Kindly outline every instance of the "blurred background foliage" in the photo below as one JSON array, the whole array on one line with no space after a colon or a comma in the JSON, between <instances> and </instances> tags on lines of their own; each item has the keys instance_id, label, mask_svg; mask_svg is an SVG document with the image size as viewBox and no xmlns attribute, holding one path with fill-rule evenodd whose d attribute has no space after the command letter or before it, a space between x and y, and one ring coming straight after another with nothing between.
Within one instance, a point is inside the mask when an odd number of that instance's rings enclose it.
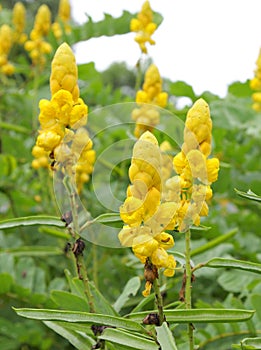
<instances>
[{"instance_id":1,"label":"blurred background foliage","mask_svg":"<svg viewBox=\"0 0 261 350\"><path fill-rule=\"evenodd\" d=\"M221 160L220 178L214 185L214 194L209 215L202 223L211 229L207 231L192 230L192 258L195 263L205 261L214 256L228 257L255 262L261 261L260 242L260 204L238 196L234 189L249 190L261 195L260 157L261 143L261 114L253 111L249 82L235 82L228 87L227 97L221 98L207 91L198 97L191 86L182 81L172 81L163 77L163 89L170 95L167 109L184 121L188 108L201 96L209 103L213 124L213 154ZM71 345L41 323L20 318L13 312L12 307L59 307L66 309L69 303L65 293L57 297L59 291L69 292L69 283L64 271L73 269L64 250L68 237L65 229L37 226L13 228L0 232L0 350L55 349L72 349ZM27 52L21 47L13 46L8 59L15 65L15 73L9 77L1 75L0 94L0 219L35 215L40 214L60 215L54 197L51 178L46 169L33 170L31 166L32 157L31 152L37 132L33 127L37 119L39 99L50 97L49 86L50 64L54 51L60 45L50 33L48 39L54 50L47 58L47 63L40 74L36 74ZM204 269L197 272L196 281L193 285L193 305L199 307L214 307L229 308L236 307L259 310L249 323L225 325L221 324L202 325L197 329L196 338L202 349L228 349L232 343L237 343L244 337L261 334L261 279L254 274L224 269ZM92 111L96 108L122 102L131 102L135 100L136 67L128 68L124 62L115 62L104 71L97 71L94 62L79 65L79 84L82 97ZM113 304L130 278L138 276L143 280L142 266L128 249L111 249L87 244L85 257L90 277L106 299ZM81 26L72 23L72 32L69 39L65 34L63 38L71 44L95 36L124 34L129 31L129 21L135 15L125 12L121 18L106 17L97 24L89 20ZM178 300L183 274L177 273L174 278L162 281L164 285L164 301L166 305ZM26 31L28 35L32 27L34 15L41 3L48 4L54 19L57 13L58 1L40 1L23 1L28 11ZM1 4L3 8L0 14L0 24L11 23L11 12L16 0L2 0ZM143 298L140 292L128 300L121 312L126 313L138 304ZM91 208L91 184L87 184L82 195L83 204ZM184 252L184 238L182 234L175 234L175 251ZM180 327L175 330L177 343L182 343L184 329ZM121 136L109 133L106 137L108 145ZM153 305L152 298L144 301L144 309ZM208 246L213 241L224 236L224 241ZM128 181L126 172L121 180L120 175L115 181ZM197 248L206 246L206 250Z\"/></svg>"}]
</instances>

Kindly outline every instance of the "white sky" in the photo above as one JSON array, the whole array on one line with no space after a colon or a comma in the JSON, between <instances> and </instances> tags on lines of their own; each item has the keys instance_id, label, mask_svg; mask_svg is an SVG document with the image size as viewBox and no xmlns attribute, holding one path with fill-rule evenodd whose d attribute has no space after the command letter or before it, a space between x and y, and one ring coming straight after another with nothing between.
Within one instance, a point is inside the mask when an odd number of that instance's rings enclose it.
<instances>
[{"instance_id":1,"label":"white sky","mask_svg":"<svg viewBox=\"0 0 261 350\"><path fill-rule=\"evenodd\" d=\"M164 20L152 37L156 42L155 46L148 45L148 52L159 69L162 76L169 78L173 81L182 80L192 85L197 95L207 90L222 97L226 95L228 85L234 81L244 81L253 77L253 73L261 44L261 0L150 0L152 9L162 14ZM77 62L82 63L94 61L97 70L105 70L113 61L125 61L130 67L134 67L140 56L140 51L138 44L134 41L135 33L125 35L92 39L75 46ZM140 0L71 0L73 18L79 22L86 22L85 12L91 16L94 21L101 20L104 12L119 17L124 9L133 13L139 11L144 1Z\"/></svg>"}]
</instances>

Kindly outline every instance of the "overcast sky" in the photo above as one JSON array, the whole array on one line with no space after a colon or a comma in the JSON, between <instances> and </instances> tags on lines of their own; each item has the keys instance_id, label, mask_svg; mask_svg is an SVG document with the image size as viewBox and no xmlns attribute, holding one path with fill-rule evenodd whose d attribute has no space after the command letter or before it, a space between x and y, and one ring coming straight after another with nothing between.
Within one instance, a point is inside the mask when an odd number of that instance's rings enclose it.
<instances>
[{"instance_id":1,"label":"overcast sky","mask_svg":"<svg viewBox=\"0 0 261 350\"><path fill-rule=\"evenodd\" d=\"M152 37L156 42L156 46L148 46L148 52L159 69L162 76L167 77L174 81L182 80L192 85L195 91L199 94L206 90L212 91L222 97L226 95L228 85L234 81L244 81L253 77L253 73L261 44L261 0L150 0L152 9L161 13L164 18L163 22ZM140 55L139 47L134 41L135 33L114 37L104 37L91 40L76 46L76 57L78 63L94 61L97 69L102 70L109 66L113 61L125 61L130 67L134 67ZM71 0L73 18L81 23L86 21L85 12L96 21L103 18L103 12L119 17L124 9L133 13L139 11L144 1L140 0Z\"/></svg>"}]
</instances>

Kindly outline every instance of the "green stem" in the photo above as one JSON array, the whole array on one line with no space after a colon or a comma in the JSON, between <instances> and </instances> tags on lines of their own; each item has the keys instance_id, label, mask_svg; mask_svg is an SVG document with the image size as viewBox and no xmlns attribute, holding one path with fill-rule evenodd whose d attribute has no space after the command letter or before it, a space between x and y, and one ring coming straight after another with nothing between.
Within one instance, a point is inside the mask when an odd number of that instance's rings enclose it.
<instances>
[{"instance_id":1,"label":"green stem","mask_svg":"<svg viewBox=\"0 0 261 350\"><path fill-rule=\"evenodd\" d=\"M94 298L91 291L87 271L85 264L84 259L82 254L80 254L76 256L77 265L78 271L78 275L81 280L83 280L84 286L84 291L87 297L90 311L91 313L95 313L94 300Z\"/></svg>"},{"instance_id":2,"label":"green stem","mask_svg":"<svg viewBox=\"0 0 261 350\"><path fill-rule=\"evenodd\" d=\"M186 276L185 297L185 303L186 309L190 309L192 308L191 301L191 282L192 276L190 260L190 254L191 248L190 246L191 234L189 229L185 234L185 247L186 263L185 268L186 272ZM194 350L194 337L193 332L194 328L192 324L190 322L188 326L189 350Z\"/></svg>"},{"instance_id":3,"label":"green stem","mask_svg":"<svg viewBox=\"0 0 261 350\"><path fill-rule=\"evenodd\" d=\"M84 285L84 291L87 297L89 306L89 310L92 314L95 312L94 303L94 298L91 292L90 285L86 268L82 251L84 250L84 246L81 252L77 252L77 246L75 251L73 250L74 260L75 258L77 268L77 272L79 279L83 281ZM75 245L80 244L76 241L81 239L79 233L80 231L78 219L78 215L76 199L76 191L70 177L66 176L64 179L64 185L69 194L70 198L70 202L72 214L73 226L73 233L72 231L73 236L76 240Z\"/></svg>"},{"instance_id":4,"label":"green stem","mask_svg":"<svg viewBox=\"0 0 261 350\"><path fill-rule=\"evenodd\" d=\"M165 319L163 305L163 299L160 290L159 282L158 278L156 278L153 283L154 290L155 292L155 296L156 304L158 309L159 321L159 326L160 324L161 326Z\"/></svg>"},{"instance_id":5,"label":"green stem","mask_svg":"<svg viewBox=\"0 0 261 350\"><path fill-rule=\"evenodd\" d=\"M136 80L135 87L135 91L138 91L140 89L142 77L141 60L142 62L141 58L137 61L136 65L137 71Z\"/></svg>"}]
</instances>

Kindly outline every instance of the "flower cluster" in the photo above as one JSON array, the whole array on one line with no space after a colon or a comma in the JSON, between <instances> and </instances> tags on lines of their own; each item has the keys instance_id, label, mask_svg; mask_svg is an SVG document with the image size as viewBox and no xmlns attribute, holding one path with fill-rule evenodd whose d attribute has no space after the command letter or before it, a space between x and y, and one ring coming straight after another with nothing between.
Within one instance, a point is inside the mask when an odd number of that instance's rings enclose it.
<instances>
[{"instance_id":1,"label":"flower cluster","mask_svg":"<svg viewBox=\"0 0 261 350\"><path fill-rule=\"evenodd\" d=\"M212 196L212 191L210 185L217 180L219 168L219 160L216 158L208 158L211 152L211 140L212 122L210 116L209 105L202 99L198 99L188 112L185 124L184 135L184 141L181 152L176 155L173 160L173 165L177 175L167 180L166 185L168 191L167 200L179 203L179 208L175 214L175 218L176 225L179 231L186 231L193 222L196 226L200 224L200 216L208 216L208 207L207 202Z\"/></svg>"},{"instance_id":2,"label":"flower cluster","mask_svg":"<svg viewBox=\"0 0 261 350\"><path fill-rule=\"evenodd\" d=\"M13 12L13 16L12 20L14 27L14 33L13 37L14 41L15 42L19 44L24 44L24 43L27 39L27 35L24 33L26 21L26 10L22 2L18 2L14 5Z\"/></svg>"},{"instance_id":3,"label":"flower cluster","mask_svg":"<svg viewBox=\"0 0 261 350\"><path fill-rule=\"evenodd\" d=\"M71 9L69 0L60 0L58 14L56 21L52 24L52 30L56 39L61 39L61 38L63 34L63 28L66 34L72 33L71 32L71 27L69 23L71 16Z\"/></svg>"},{"instance_id":4,"label":"flower cluster","mask_svg":"<svg viewBox=\"0 0 261 350\"><path fill-rule=\"evenodd\" d=\"M8 56L10 51L13 44L13 34L12 30L10 26L6 24L3 24L0 28L0 70L3 74L8 75L12 75L14 72L14 67L8 60Z\"/></svg>"},{"instance_id":5,"label":"flower cluster","mask_svg":"<svg viewBox=\"0 0 261 350\"><path fill-rule=\"evenodd\" d=\"M164 275L171 277L174 273L176 264L174 257L165 251L174 245L174 238L163 230L173 228L173 224L171 220L177 208L176 203L161 203L161 188L162 184L161 177L161 152L158 145L157 139L149 131L145 131L134 145L131 165L129 169L129 177L131 184L127 190L127 197L120 209L120 214L125 225L118 235L120 241L123 246L131 246L134 253L145 266L152 265L156 269L164 268ZM145 275L146 281L146 287L142 295L147 296L150 292L153 280Z\"/></svg>"},{"instance_id":6,"label":"flower cluster","mask_svg":"<svg viewBox=\"0 0 261 350\"><path fill-rule=\"evenodd\" d=\"M255 91L252 95L252 98L253 102L252 107L255 111L260 112L261 110L261 48L259 54L257 61L256 62L256 70L254 71L255 75L253 79L250 81L250 85L251 89Z\"/></svg>"},{"instance_id":7,"label":"flower cluster","mask_svg":"<svg viewBox=\"0 0 261 350\"><path fill-rule=\"evenodd\" d=\"M138 139L141 134L147 130L152 131L155 126L159 124L159 119L160 115L157 109L152 106L155 105L164 108L167 103L168 95L166 92L162 92L162 80L158 69L155 64L151 64L147 70L145 74L144 84L143 82L142 90L137 91L136 100L137 104L142 104L141 108L135 108L132 113L132 118L136 123L134 134Z\"/></svg>"},{"instance_id":8,"label":"flower cluster","mask_svg":"<svg viewBox=\"0 0 261 350\"><path fill-rule=\"evenodd\" d=\"M24 47L28 51L34 65L41 67L43 67L46 61L45 55L51 53L52 49L51 45L45 40L45 38L49 32L51 27L51 13L47 5L43 4L39 8L35 17L34 26L30 34L30 40L26 41Z\"/></svg>"},{"instance_id":9,"label":"flower cluster","mask_svg":"<svg viewBox=\"0 0 261 350\"><path fill-rule=\"evenodd\" d=\"M130 27L131 31L136 32L137 34L135 38L135 41L139 44L140 48L143 53L147 53L146 43L148 42L150 44L154 46L155 42L151 37L152 35L155 31L157 27L156 23L153 22L153 13L151 9L149 1L145 1L140 12L138 13L138 17L131 20Z\"/></svg>"},{"instance_id":10,"label":"flower cluster","mask_svg":"<svg viewBox=\"0 0 261 350\"><path fill-rule=\"evenodd\" d=\"M38 168L42 166L48 166L46 161L47 155L52 161L52 163L62 164L70 172L72 176L76 176L76 180L78 191L81 191L83 184L89 180L95 158L95 153L92 149L92 143L86 130L80 127L86 126L87 121L88 107L79 96L79 88L77 83L78 73L74 55L69 46L64 42L57 50L52 63L52 70L50 80L51 100L42 99L39 103L40 112L39 116L39 120L41 128L34 147L32 153L36 158L32 164L34 168Z\"/></svg>"}]
</instances>

